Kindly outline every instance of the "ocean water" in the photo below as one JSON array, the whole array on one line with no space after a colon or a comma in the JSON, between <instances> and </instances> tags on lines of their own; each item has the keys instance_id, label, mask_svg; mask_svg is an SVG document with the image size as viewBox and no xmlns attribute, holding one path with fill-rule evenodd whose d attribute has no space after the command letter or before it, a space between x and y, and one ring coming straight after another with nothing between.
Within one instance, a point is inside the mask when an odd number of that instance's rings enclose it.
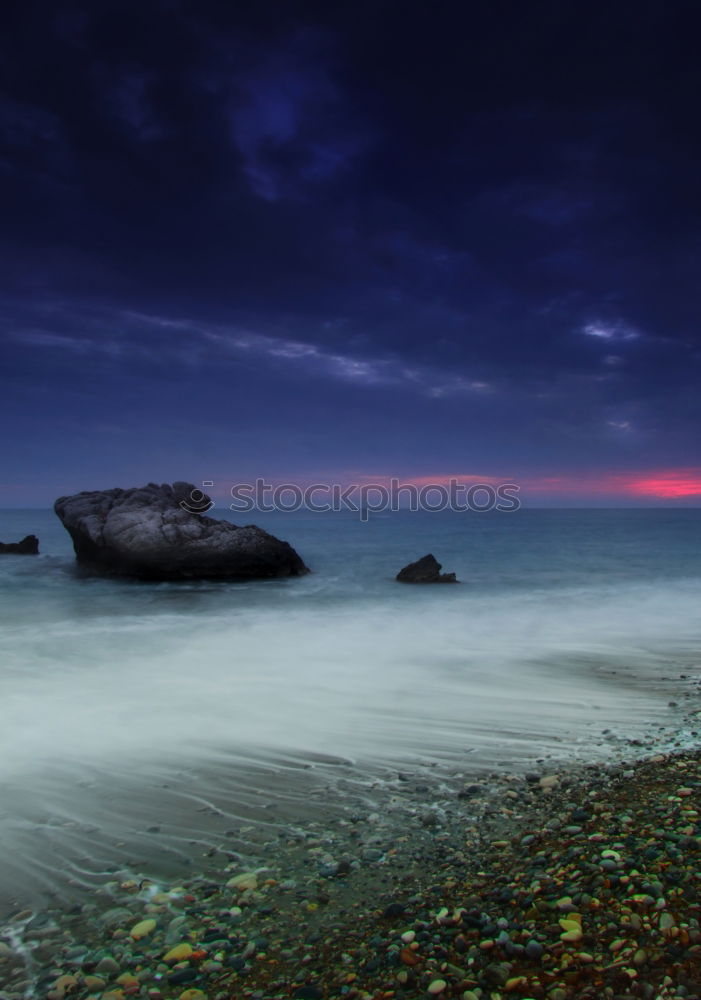
<instances>
[{"instance_id":1,"label":"ocean water","mask_svg":"<svg viewBox=\"0 0 701 1000\"><path fill-rule=\"evenodd\" d=\"M51 510L0 511L0 539L10 541L35 532L42 543L40 557L0 556L0 885L0 911L40 891L56 891L62 880L89 881L109 861L111 844L126 843L149 859L149 823L170 823L172 852L202 831L192 817L215 805L235 819L254 819L271 798L289 820L303 820L312 799L296 775L342 766L359 776L401 766L520 767L545 756L599 759L609 751L605 731L644 737L669 719L668 700L680 673L701 675L701 509L678 510L523 510L512 513L398 513L372 516L366 524L349 514L262 514L247 518L293 544L314 572L301 579L244 583L151 584L86 578L76 573L70 539ZM393 577L404 564L430 551L462 582L455 586L415 587L397 584Z\"/></svg>"}]
</instances>

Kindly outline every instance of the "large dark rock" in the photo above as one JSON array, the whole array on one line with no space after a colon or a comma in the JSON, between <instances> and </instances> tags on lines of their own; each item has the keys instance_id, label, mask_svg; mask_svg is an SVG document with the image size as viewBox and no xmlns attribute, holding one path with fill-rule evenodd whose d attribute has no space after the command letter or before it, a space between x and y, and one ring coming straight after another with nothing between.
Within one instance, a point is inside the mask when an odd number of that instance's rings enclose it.
<instances>
[{"instance_id":1,"label":"large dark rock","mask_svg":"<svg viewBox=\"0 0 701 1000\"><path fill-rule=\"evenodd\" d=\"M410 583L457 583L455 573L440 574L441 566L432 554L428 554L420 559L404 567L397 575L396 581Z\"/></svg>"},{"instance_id":2,"label":"large dark rock","mask_svg":"<svg viewBox=\"0 0 701 1000\"><path fill-rule=\"evenodd\" d=\"M53 507L72 538L78 564L92 572L154 580L227 579L238 580L302 575L309 571L292 546L255 526L238 527L230 522L214 519L197 512L209 510L211 500L191 484L178 482L171 485L150 484L139 488L86 492L59 498Z\"/></svg>"},{"instance_id":3,"label":"large dark rock","mask_svg":"<svg viewBox=\"0 0 701 1000\"><path fill-rule=\"evenodd\" d=\"M39 539L34 535L28 535L18 543L0 543L0 554L8 554L35 555L39 553Z\"/></svg>"}]
</instances>

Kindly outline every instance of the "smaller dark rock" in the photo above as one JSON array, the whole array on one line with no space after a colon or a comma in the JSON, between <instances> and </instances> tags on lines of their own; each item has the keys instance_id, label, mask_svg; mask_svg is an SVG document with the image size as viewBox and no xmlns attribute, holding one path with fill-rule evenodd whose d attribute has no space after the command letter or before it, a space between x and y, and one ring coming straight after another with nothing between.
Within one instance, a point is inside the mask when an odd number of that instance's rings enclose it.
<instances>
[{"instance_id":1,"label":"smaller dark rock","mask_svg":"<svg viewBox=\"0 0 701 1000\"><path fill-rule=\"evenodd\" d=\"M0 543L0 554L8 554L35 555L39 553L39 539L34 535L28 535L19 542L13 543Z\"/></svg>"},{"instance_id":2,"label":"smaller dark rock","mask_svg":"<svg viewBox=\"0 0 701 1000\"><path fill-rule=\"evenodd\" d=\"M382 916L387 919L397 917L403 916L405 912L405 908L401 903L393 902L388 905L383 912Z\"/></svg>"},{"instance_id":3,"label":"smaller dark rock","mask_svg":"<svg viewBox=\"0 0 701 1000\"><path fill-rule=\"evenodd\" d=\"M483 974L488 983L497 986L504 986L509 977L510 967L509 963L493 963L485 967Z\"/></svg>"},{"instance_id":4,"label":"smaller dark rock","mask_svg":"<svg viewBox=\"0 0 701 1000\"><path fill-rule=\"evenodd\" d=\"M471 784L460 790L457 795L458 799L469 799L480 794L483 790L483 786L476 784Z\"/></svg>"},{"instance_id":5,"label":"smaller dark rock","mask_svg":"<svg viewBox=\"0 0 701 1000\"><path fill-rule=\"evenodd\" d=\"M297 988L294 992L293 997L297 1000L323 1000L323 992L318 987L311 985L307 985Z\"/></svg>"},{"instance_id":6,"label":"smaller dark rock","mask_svg":"<svg viewBox=\"0 0 701 1000\"><path fill-rule=\"evenodd\" d=\"M167 975L167 980L169 984L183 984L193 982L199 979L199 974L196 969L187 968L180 970L178 970Z\"/></svg>"},{"instance_id":7,"label":"smaller dark rock","mask_svg":"<svg viewBox=\"0 0 701 1000\"><path fill-rule=\"evenodd\" d=\"M458 934L455 938L453 942L455 949L458 953L463 954L469 950L470 944L467 938L462 934Z\"/></svg>"},{"instance_id":8,"label":"smaller dark rock","mask_svg":"<svg viewBox=\"0 0 701 1000\"><path fill-rule=\"evenodd\" d=\"M457 581L455 573L447 573L441 574L441 565L431 553L402 568L396 577L397 581L411 583L456 583Z\"/></svg>"},{"instance_id":9,"label":"smaller dark rock","mask_svg":"<svg viewBox=\"0 0 701 1000\"><path fill-rule=\"evenodd\" d=\"M326 878L343 877L348 875L352 869L351 863L348 860L344 859L338 862L334 861L326 864L320 864L319 869L320 875ZM373 857L369 858L365 857L364 860L379 860L382 856L382 852L378 851L377 858ZM363 852L364 856L368 852Z\"/></svg>"},{"instance_id":10,"label":"smaller dark rock","mask_svg":"<svg viewBox=\"0 0 701 1000\"><path fill-rule=\"evenodd\" d=\"M528 958L535 960L539 960L543 954L543 949L540 943L534 939L528 941L525 947L525 953Z\"/></svg>"},{"instance_id":11,"label":"smaller dark rock","mask_svg":"<svg viewBox=\"0 0 701 1000\"><path fill-rule=\"evenodd\" d=\"M245 959L241 956L231 956L227 961L227 966L233 969L238 972L242 972L246 967L246 963Z\"/></svg>"}]
</instances>

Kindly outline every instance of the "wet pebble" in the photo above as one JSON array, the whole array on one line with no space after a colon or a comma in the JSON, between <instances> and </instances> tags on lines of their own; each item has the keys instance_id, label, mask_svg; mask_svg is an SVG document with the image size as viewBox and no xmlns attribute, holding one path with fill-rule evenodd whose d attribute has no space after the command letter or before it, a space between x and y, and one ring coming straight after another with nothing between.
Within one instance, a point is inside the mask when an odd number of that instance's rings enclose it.
<instances>
[{"instance_id":1,"label":"wet pebble","mask_svg":"<svg viewBox=\"0 0 701 1000\"><path fill-rule=\"evenodd\" d=\"M120 970L120 965L112 956L104 956L97 963L95 970L98 975L102 975L110 977L119 974Z\"/></svg>"},{"instance_id":2,"label":"wet pebble","mask_svg":"<svg viewBox=\"0 0 701 1000\"><path fill-rule=\"evenodd\" d=\"M537 960L541 958L543 954L543 948L541 944L534 939L528 941L525 947L525 953L528 958L535 960Z\"/></svg>"},{"instance_id":3,"label":"wet pebble","mask_svg":"<svg viewBox=\"0 0 701 1000\"><path fill-rule=\"evenodd\" d=\"M433 996L437 996L444 992L447 987L447 982L442 979L436 979L431 982L427 988L428 993Z\"/></svg>"}]
</instances>

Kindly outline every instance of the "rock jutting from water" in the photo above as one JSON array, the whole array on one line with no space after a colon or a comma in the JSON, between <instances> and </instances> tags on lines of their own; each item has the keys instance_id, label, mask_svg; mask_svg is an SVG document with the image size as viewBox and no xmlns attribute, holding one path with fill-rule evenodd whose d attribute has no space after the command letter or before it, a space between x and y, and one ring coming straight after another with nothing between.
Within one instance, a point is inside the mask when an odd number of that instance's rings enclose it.
<instances>
[{"instance_id":1,"label":"rock jutting from water","mask_svg":"<svg viewBox=\"0 0 701 1000\"><path fill-rule=\"evenodd\" d=\"M400 582L411 583L458 583L455 573L440 573L442 566L432 554L428 554L418 560L403 567L397 575L396 580Z\"/></svg>"},{"instance_id":2,"label":"rock jutting from water","mask_svg":"<svg viewBox=\"0 0 701 1000\"><path fill-rule=\"evenodd\" d=\"M0 543L0 554L35 555L39 553L39 540L34 534L25 536L21 541L14 543Z\"/></svg>"},{"instance_id":3,"label":"rock jutting from water","mask_svg":"<svg viewBox=\"0 0 701 1000\"><path fill-rule=\"evenodd\" d=\"M77 561L82 568L97 574L126 576L146 580L225 579L233 580L260 579L303 575L309 570L292 546L254 525L238 527L230 522L207 517L201 512L211 509L212 500L191 484L177 482L160 485L151 483L143 487L86 492L59 498L53 508L72 538Z\"/></svg>"}]
</instances>

